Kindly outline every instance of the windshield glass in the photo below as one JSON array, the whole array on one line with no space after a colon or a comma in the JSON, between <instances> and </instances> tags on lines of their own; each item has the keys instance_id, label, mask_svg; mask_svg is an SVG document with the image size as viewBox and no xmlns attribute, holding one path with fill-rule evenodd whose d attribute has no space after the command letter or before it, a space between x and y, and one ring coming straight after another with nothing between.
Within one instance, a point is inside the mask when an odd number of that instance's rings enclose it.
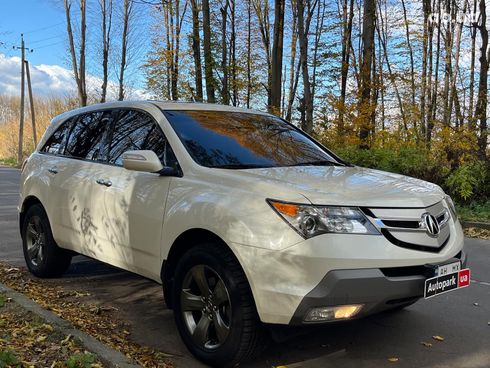
<instances>
[{"instance_id":1,"label":"windshield glass","mask_svg":"<svg viewBox=\"0 0 490 368\"><path fill-rule=\"evenodd\" d=\"M284 166L317 165L326 166L339 164L334 158L299 130L277 117L249 113L214 111L163 111L166 117L193 159L199 164L207 167L237 169Z\"/></svg>"}]
</instances>

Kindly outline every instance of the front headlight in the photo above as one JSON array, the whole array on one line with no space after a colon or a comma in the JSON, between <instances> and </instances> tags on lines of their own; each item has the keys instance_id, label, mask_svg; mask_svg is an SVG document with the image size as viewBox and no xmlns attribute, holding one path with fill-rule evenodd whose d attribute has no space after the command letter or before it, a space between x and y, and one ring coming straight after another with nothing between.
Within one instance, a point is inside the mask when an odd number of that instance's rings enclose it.
<instances>
[{"instance_id":1,"label":"front headlight","mask_svg":"<svg viewBox=\"0 0 490 368\"><path fill-rule=\"evenodd\" d=\"M450 210L452 215L455 220L457 219L457 215L456 208L454 204L454 203L449 195L446 195L445 200L446 198L446 202Z\"/></svg>"},{"instance_id":2,"label":"front headlight","mask_svg":"<svg viewBox=\"0 0 490 368\"><path fill-rule=\"evenodd\" d=\"M320 206L305 204L290 203L267 199L267 201L276 212L292 227L302 236L307 239L321 234L328 233L363 234L379 235L380 233L376 228L367 218L359 208L355 207Z\"/></svg>"}]
</instances>

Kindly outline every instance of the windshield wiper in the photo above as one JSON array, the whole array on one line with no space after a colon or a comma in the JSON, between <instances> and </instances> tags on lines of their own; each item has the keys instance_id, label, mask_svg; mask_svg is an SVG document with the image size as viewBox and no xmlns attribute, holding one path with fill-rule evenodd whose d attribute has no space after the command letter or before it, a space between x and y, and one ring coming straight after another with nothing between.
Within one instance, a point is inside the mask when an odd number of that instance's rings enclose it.
<instances>
[{"instance_id":1,"label":"windshield wiper","mask_svg":"<svg viewBox=\"0 0 490 368\"><path fill-rule=\"evenodd\" d=\"M268 168L272 167L271 165L257 164L222 164L224 165L219 165L211 166L211 168L228 169L244 169L263 168Z\"/></svg>"},{"instance_id":2,"label":"windshield wiper","mask_svg":"<svg viewBox=\"0 0 490 368\"><path fill-rule=\"evenodd\" d=\"M341 163L328 160L318 160L314 161L310 161L297 163L289 165L287 166L346 166Z\"/></svg>"}]
</instances>

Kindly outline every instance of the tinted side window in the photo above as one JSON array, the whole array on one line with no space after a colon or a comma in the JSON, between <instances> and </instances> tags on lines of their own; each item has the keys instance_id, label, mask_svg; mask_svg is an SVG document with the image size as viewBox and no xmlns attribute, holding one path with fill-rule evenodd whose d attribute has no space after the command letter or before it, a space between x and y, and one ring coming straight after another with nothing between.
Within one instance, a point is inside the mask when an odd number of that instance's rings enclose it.
<instances>
[{"instance_id":1,"label":"tinted side window","mask_svg":"<svg viewBox=\"0 0 490 368\"><path fill-rule=\"evenodd\" d=\"M129 150L151 150L155 152L164 166L168 166L177 167L177 161L167 141L160 128L154 121L150 115L139 111L129 110L122 110L114 125L108 159L109 163L122 166L122 157L123 153Z\"/></svg>"},{"instance_id":2,"label":"tinted side window","mask_svg":"<svg viewBox=\"0 0 490 368\"><path fill-rule=\"evenodd\" d=\"M63 154L64 148L66 143L66 139L71 128L72 120L70 119L65 122L53 133L44 146L41 150L41 152L56 154Z\"/></svg>"},{"instance_id":3,"label":"tinted side window","mask_svg":"<svg viewBox=\"0 0 490 368\"><path fill-rule=\"evenodd\" d=\"M106 129L109 125L109 121L111 113L110 111L105 111L103 112L94 112L81 115L72 127L65 151L66 156L85 159L101 161L106 159L105 151Z\"/></svg>"}]
</instances>

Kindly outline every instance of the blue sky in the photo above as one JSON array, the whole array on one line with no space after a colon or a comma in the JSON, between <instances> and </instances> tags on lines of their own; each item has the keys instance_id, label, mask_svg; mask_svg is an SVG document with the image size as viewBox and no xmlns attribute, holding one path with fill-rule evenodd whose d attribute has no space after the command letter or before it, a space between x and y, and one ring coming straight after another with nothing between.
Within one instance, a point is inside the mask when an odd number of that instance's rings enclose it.
<instances>
[{"instance_id":1,"label":"blue sky","mask_svg":"<svg viewBox=\"0 0 490 368\"><path fill-rule=\"evenodd\" d=\"M0 52L8 56L20 56L20 50L13 50L11 46L20 46L20 34L24 33L27 47L33 48L34 52L27 55L32 64L56 64L66 66L66 52L64 15L61 6L61 0L59 3L60 8L55 2L47 0L0 0L0 14L2 14L2 20L0 24L0 42L5 42L0 48Z\"/></svg>"},{"instance_id":2,"label":"blue sky","mask_svg":"<svg viewBox=\"0 0 490 368\"><path fill-rule=\"evenodd\" d=\"M21 33L24 33L25 45L34 52L27 52L26 57L30 63L34 95L73 95L76 90L73 78L70 60L67 50L68 45L66 33L66 27L63 0L0 0L0 13L2 17L0 24L0 93L18 95L20 87L20 50L12 48L21 44ZM96 48L98 44L100 15L97 2L89 2L87 13L87 89L97 94L100 89L101 81L101 65L100 54ZM127 89L134 91L134 97L144 97L143 92L145 85L144 75L139 68L145 58L149 40L146 42L140 42L138 53L128 67L125 80ZM149 6L138 6L138 11L134 26L137 32L147 32L152 21L148 14ZM111 70L109 85L109 99L113 98L116 92L116 70L114 66ZM72 7L72 21L76 27L79 9L76 0ZM117 46L118 36L114 34L112 39L113 53L118 51ZM120 0L116 0L114 13L121 5ZM116 32L117 23L113 23L113 31ZM139 41L148 39L139 35Z\"/></svg>"}]
</instances>

